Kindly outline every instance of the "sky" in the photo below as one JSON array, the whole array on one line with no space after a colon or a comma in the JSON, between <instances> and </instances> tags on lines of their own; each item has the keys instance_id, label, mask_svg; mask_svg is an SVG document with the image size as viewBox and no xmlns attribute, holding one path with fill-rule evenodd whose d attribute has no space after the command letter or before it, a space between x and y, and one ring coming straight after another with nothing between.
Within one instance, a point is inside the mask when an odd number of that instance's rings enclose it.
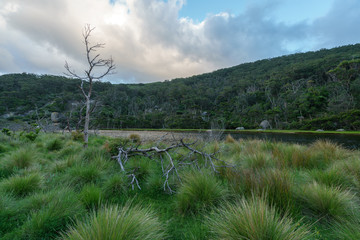
<instances>
[{"instance_id":1,"label":"sky","mask_svg":"<svg viewBox=\"0 0 360 240\"><path fill-rule=\"evenodd\" d=\"M360 0L354 0L50 0L0 0L0 74L24 72L40 74L63 75L65 60L80 76L86 68L86 61L82 33L85 23L95 27L90 39L91 43L106 43L105 47L98 52L102 58L112 57L116 66L115 72L103 80L115 83L145 83L195 75L248 62L290 54L359 43L360 39Z\"/></svg>"}]
</instances>

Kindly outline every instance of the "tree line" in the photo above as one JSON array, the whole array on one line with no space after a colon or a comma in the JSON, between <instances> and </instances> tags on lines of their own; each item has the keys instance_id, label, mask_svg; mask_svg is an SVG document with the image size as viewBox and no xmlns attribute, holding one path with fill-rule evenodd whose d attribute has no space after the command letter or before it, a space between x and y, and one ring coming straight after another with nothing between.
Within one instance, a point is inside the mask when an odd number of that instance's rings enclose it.
<instances>
[{"instance_id":1,"label":"tree line","mask_svg":"<svg viewBox=\"0 0 360 240\"><path fill-rule=\"evenodd\" d=\"M216 126L232 129L237 127L258 128L259 123L265 119L269 120L274 128L283 129L316 129L333 130L341 128L349 130L360 130L360 43L336 48L295 54L248 63L200 75L146 84L112 84L108 82L94 82L93 87L93 103L94 109L91 122L94 128L107 128L111 129L128 128L157 128L204 129ZM79 81L61 76L24 74L9 74L0 76L0 115L3 119L33 122L39 117L46 117L52 112L59 112L61 116L61 124L75 127L84 111L80 107L83 100L77 88Z\"/></svg>"}]
</instances>

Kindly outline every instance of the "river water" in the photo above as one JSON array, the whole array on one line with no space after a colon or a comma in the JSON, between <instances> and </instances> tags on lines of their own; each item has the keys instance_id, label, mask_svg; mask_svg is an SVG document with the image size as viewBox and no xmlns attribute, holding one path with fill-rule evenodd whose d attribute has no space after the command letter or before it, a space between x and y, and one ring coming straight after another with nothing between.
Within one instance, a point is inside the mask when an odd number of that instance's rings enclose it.
<instances>
[{"instance_id":1,"label":"river water","mask_svg":"<svg viewBox=\"0 0 360 240\"><path fill-rule=\"evenodd\" d=\"M278 133L256 132L246 132L242 133L229 133L235 139L260 139L273 141L293 143L304 144L310 144L320 139L323 140L329 140L342 146L348 149L355 149L360 150L360 135L344 134L327 134L321 133L323 134L309 133ZM224 133L222 138L226 137L227 133Z\"/></svg>"}]
</instances>

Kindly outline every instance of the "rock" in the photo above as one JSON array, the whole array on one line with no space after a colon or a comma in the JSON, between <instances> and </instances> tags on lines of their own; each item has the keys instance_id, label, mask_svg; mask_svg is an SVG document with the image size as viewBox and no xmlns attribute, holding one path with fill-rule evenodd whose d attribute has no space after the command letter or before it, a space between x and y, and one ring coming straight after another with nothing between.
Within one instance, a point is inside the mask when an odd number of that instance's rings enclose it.
<instances>
[{"instance_id":1,"label":"rock","mask_svg":"<svg viewBox=\"0 0 360 240\"><path fill-rule=\"evenodd\" d=\"M245 128L243 127L237 127L236 130L245 130Z\"/></svg>"},{"instance_id":2,"label":"rock","mask_svg":"<svg viewBox=\"0 0 360 240\"><path fill-rule=\"evenodd\" d=\"M51 120L54 124L55 123L59 122L60 118L60 114L57 112L52 112L51 115Z\"/></svg>"},{"instance_id":3,"label":"rock","mask_svg":"<svg viewBox=\"0 0 360 240\"><path fill-rule=\"evenodd\" d=\"M267 120L263 120L260 124L259 126L263 129L265 130L269 128L271 129L272 128L269 121Z\"/></svg>"},{"instance_id":4,"label":"rock","mask_svg":"<svg viewBox=\"0 0 360 240\"><path fill-rule=\"evenodd\" d=\"M324 130L322 129L318 129L315 131L319 132L323 132Z\"/></svg>"},{"instance_id":5,"label":"rock","mask_svg":"<svg viewBox=\"0 0 360 240\"><path fill-rule=\"evenodd\" d=\"M336 131L343 132L341 131L345 131L345 129L337 129Z\"/></svg>"}]
</instances>

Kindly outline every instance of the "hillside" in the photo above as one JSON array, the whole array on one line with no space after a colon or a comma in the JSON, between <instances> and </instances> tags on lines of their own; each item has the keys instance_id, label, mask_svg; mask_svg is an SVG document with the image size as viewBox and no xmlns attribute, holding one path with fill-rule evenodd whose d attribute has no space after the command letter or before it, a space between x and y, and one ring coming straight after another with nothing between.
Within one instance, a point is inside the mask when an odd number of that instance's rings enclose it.
<instances>
[{"instance_id":1,"label":"hillside","mask_svg":"<svg viewBox=\"0 0 360 240\"><path fill-rule=\"evenodd\" d=\"M261 120L268 119L275 128L315 129L320 128L331 130L341 128L352 130L360 130L360 44L356 44L313 52L295 54L243 64L210 73L168 81L145 84L124 84L96 83L94 90L94 110L92 123L95 128L181 128L194 129L216 127L235 128L241 126L248 128L257 128ZM2 119L33 122L37 119L49 120L51 112L60 112L60 121L64 127L68 119L73 128L78 121L82 97L78 88L78 81L57 76L24 74L10 74L0 76L0 115Z\"/></svg>"}]
</instances>

